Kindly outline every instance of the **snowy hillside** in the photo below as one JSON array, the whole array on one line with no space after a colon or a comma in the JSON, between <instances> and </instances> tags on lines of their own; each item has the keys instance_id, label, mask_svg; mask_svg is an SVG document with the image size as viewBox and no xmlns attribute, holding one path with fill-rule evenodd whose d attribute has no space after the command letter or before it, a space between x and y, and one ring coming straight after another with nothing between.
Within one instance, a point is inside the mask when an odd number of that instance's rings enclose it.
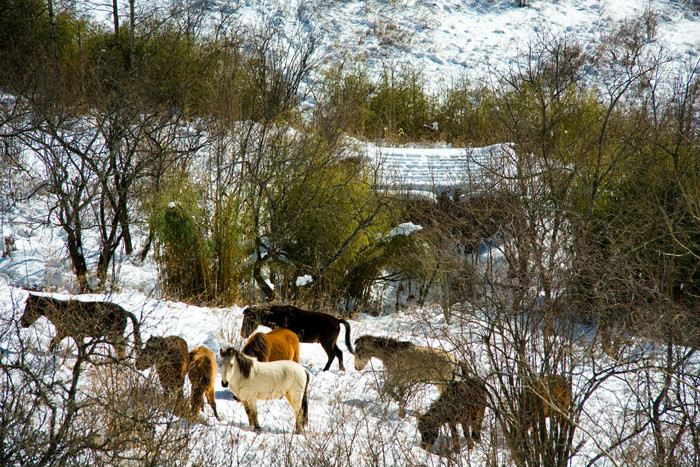
<instances>
[{"instance_id":1,"label":"snowy hillside","mask_svg":"<svg viewBox=\"0 0 700 467\"><path fill-rule=\"evenodd\" d=\"M657 15L659 46L672 55L688 61L697 60L700 47L700 19L697 11L676 0L649 1L645 0L534 0L529 7L518 8L513 0L473 0L327 1L240 0L240 14L242 23L255 26L270 22L275 25L287 24L289 36L294 34L295 23L289 19L298 17L303 29L316 35L319 42L320 55L327 58L328 63L337 65L346 60L358 59L378 75L385 66L399 70L406 65L423 71L429 85L438 88L464 78L474 81L490 81L492 70L505 71L538 35L552 34L578 42L589 50L602 43L615 26L649 12Z\"/></svg>"},{"instance_id":2,"label":"snowy hillside","mask_svg":"<svg viewBox=\"0 0 700 467\"><path fill-rule=\"evenodd\" d=\"M368 66L369 71L378 75L386 68L398 70L405 66L423 71L428 85L435 90L465 78L473 82L491 82L494 70L502 72L515 63L517 58L536 37L550 34L578 42L588 50L595 48L620 24L646 15L655 18L658 48L673 57L690 62L697 60L700 47L700 14L696 8L681 0L532 0L527 7L518 7L515 0L310 0L221 0L205 3L211 12L219 11L233 16L235 23L255 28L283 28L291 41L300 34L311 34L317 40L318 56L325 64L337 66L346 61L358 61ZM76 7L111 24L111 2L85 2L80 1ZM128 3L121 2L122 15L128 16Z\"/></svg>"}]
</instances>

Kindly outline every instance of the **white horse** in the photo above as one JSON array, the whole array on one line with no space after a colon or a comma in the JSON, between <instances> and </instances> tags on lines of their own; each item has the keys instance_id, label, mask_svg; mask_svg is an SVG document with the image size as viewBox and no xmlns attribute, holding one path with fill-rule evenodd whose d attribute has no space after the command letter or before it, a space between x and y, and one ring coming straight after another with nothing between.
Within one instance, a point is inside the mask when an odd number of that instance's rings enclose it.
<instances>
[{"instance_id":1,"label":"white horse","mask_svg":"<svg viewBox=\"0 0 700 467\"><path fill-rule=\"evenodd\" d=\"M300 364L289 360L283 360L271 362L260 362L241 353L235 349L230 347L220 351L221 361L222 387L228 387L235 396L242 402L251 425L256 431L261 430L258 421L257 400L271 400L285 397L294 411L296 418L296 433L301 433L308 420L308 386L310 375Z\"/></svg>"}]
</instances>

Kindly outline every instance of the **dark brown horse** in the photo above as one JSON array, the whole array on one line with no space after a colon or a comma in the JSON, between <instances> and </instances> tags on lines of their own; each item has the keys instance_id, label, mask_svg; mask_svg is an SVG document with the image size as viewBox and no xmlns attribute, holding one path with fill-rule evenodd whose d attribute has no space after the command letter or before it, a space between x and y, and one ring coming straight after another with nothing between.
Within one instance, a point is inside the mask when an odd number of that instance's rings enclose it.
<instances>
[{"instance_id":1,"label":"dark brown horse","mask_svg":"<svg viewBox=\"0 0 700 467\"><path fill-rule=\"evenodd\" d=\"M278 328L266 333L262 333L258 332L252 335L241 351L243 354L254 357L259 361L264 362L268 362L280 360L291 360L299 363L300 357L299 339L295 333L285 328Z\"/></svg>"},{"instance_id":2,"label":"dark brown horse","mask_svg":"<svg viewBox=\"0 0 700 467\"><path fill-rule=\"evenodd\" d=\"M350 339L350 325L347 321L325 313L304 310L290 305L265 305L261 306L251 306L244 310L244 317L241 332L242 337L247 337L260 325L268 326L274 328L280 327L288 329L295 333L302 343L320 343L328 356L328 361L323 371L328 370L336 357L338 358L339 368L344 371L342 352L337 345L337 341L340 330L340 323L346 327L345 343L350 352L354 353Z\"/></svg>"},{"instance_id":3,"label":"dark brown horse","mask_svg":"<svg viewBox=\"0 0 700 467\"><path fill-rule=\"evenodd\" d=\"M453 451L458 453L460 446L457 424L461 424L469 449L474 446L474 441L479 441L481 429L487 402L487 391L483 382L473 378L467 378L450 383L437 400L432 403L427 412L418 418L418 428L421 435L421 447L429 452L437 439L440 427L446 423L449 427L452 435Z\"/></svg>"},{"instance_id":4,"label":"dark brown horse","mask_svg":"<svg viewBox=\"0 0 700 467\"><path fill-rule=\"evenodd\" d=\"M79 346L83 346L85 337L106 338L106 342L114 347L118 358L123 358L125 353L126 339L123 335L127 325L127 319L131 319L134 329L135 349L141 349L141 342L139 322L135 315L116 304L108 302L98 301L63 300L50 297L31 294L27 299L23 315L20 320L21 326L25 328L30 327L39 317L44 316L52 322L56 329L56 335L50 343L49 349L54 350L65 337L72 337Z\"/></svg>"},{"instance_id":5,"label":"dark brown horse","mask_svg":"<svg viewBox=\"0 0 700 467\"><path fill-rule=\"evenodd\" d=\"M190 359L187 342L179 336L169 336L165 337L153 336L148 339L143 349L137 352L136 364L137 369L142 371L154 365L166 397L175 395L180 401L183 397L183 387Z\"/></svg>"}]
</instances>

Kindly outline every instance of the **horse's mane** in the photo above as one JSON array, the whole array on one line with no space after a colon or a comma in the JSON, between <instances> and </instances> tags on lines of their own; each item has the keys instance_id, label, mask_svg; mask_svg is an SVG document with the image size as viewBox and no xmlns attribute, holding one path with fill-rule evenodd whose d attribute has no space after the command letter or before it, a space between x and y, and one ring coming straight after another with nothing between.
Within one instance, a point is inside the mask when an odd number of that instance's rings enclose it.
<instances>
[{"instance_id":1,"label":"horse's mane","mask_svg":"<svg viewBox=\"0 0 700 467\"><path fill-rule=\"evenodd\" d=\"M243 354L254 357L260 361L264 361L267 355L268 351L268 345L266 337L263 333L258 332L253 335L248 341L241 351Z\"/></svg>"},{"instance_id":2,"label":"horse's mane","mask_svg":"<svg viewBox=\"0 0 700 467\"><path fill-rule=\"evenodd\" d=\"M243 312L244 316L249 316L258 319L265 315L270 313L270 305L249 305Z\"/></svg>"},{"instance_id":3,"label":"horse's mane","mask_svg":"<svg viewBox=\"0 0 700 467\"><path fill-rule=\"evenodd\" d=\"M57 309L65 309L69 307L75 300L63 300L48 296L32 294L30 293L27 299L27 302L32 302L37 307L37 311L43 314L45 310L44 311L44 307L48 306L52 306Z\"/></svg>"},{"instance_id":4,"label":"horse's mane","mask_svg":"<svg viewBox=\"0 0 700 467\"><path fill-rule=\"evenodd\" d=\"M368 341L372 345L380 350L389 352L394 351L405 351L413 349L416 346L412 343L407 341L402 341L387 337L365 335L358 338L358 341L363 340Z\"/></svg>"},{"instance_id":5,"label":"horse's mane","mask_svg":"<svg viewBox=\"0 0 700 467\"><path fill-rule=\"evenodd\" d=\"M253 364L253 359L247 357L240 352L235 351L234 357L242 374L244 378L250 378L251 371Z\"/></svg>"}]
</instances>

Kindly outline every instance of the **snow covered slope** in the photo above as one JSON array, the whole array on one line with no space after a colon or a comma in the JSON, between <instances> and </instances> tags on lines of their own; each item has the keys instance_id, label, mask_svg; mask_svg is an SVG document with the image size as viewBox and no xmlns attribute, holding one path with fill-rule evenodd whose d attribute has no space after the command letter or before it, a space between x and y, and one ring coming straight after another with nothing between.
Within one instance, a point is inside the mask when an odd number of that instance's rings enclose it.
<instances>
[{"instance_id":1,"label":"snow covered slope","mask_svg":"<svg viewBox=\"0 0 700 467\"><path fill-rule=\"evenodd\" d=\"M254 26L269 24L279 27L285 26L288 36L300 29L317 36L321 56L325 56L328 62L337 65L344 60L359 60L369 67L370 72L380 73L385 66L400 70L404 65L422 70L430 86L436 88L466 77L473 81L489 81L489 71L502 71L514 63L518 54L527 50L528 42L540 35L551 34L577 41L588 49L595 47L620 23L651 13L657 22L658 46L681 60L698 61L700 46L700 19L697 7L693 8L679 0L533 0L528 7L517 7L515 0L348 0L344 1L324 0L240 0L238 13L243 24Z\"/></svg>"}]
</instances>

